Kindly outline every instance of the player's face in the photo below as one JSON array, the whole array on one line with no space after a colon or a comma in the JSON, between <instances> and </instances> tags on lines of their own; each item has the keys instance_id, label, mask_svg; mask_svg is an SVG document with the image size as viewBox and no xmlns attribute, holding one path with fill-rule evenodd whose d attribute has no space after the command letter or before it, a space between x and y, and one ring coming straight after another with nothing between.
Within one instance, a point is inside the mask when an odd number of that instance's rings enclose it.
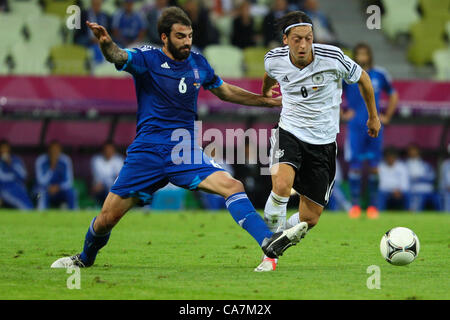
<instances>
[{"instance_id":1,"label":"player's face","mask_svg":"<svg viewBox=\"0 0 450 320\"><path fill-rule=\"evenodd\" d=\"M306 65L310 63L312 59L312 52L313 34L311 26L299 26L291 29L288 36L284 35L283 38L283 42L288 45L290 50L290 54L293 59L295 64L302 65Z\"/></svg>"},{"instance_id":2,"label":"player's face","mask_svg":"<svg viewBox=\"0 0 450 320\"><path fill-rule=\"evenodd\" d=\"M179 24L174 24L169 37L164 37L163 40L164 44L169 52L171 53L176 60L184 60L188 58L190 54L192 43L192 38L193 32L191 27L186 26Z\"/></svg>"},{"instance_id":3,"label":"player's face","mask_svg":"<svg viewBox=\"0 0 450 320\"><path fill-rule=\"evenodd\" d=\"M361 48L356 52L355 57L355 62L359 64L363 69L367 69L370 63L370 56L368 50L364 49L366 48Z\"/></svg>"}]
</instances>

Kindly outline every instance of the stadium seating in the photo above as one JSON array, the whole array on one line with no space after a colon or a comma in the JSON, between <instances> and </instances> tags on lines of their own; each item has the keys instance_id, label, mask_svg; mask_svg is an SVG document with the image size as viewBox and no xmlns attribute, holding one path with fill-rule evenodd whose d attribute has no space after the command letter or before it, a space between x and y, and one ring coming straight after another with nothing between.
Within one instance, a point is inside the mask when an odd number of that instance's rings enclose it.
<instances>
[{"instance_id":1,"label":"stadium seating","mask_svg":"<svg viewBox=\"0 0 450 320\"><path fill-rule=\"evenodd\" d=\"M12 58L14 62L13 74L25 74L42 75L46 75L50 73L48 67L47 62L49 55L49 51L47 47L38 42L29 43L27 42L19 42L12 47L11 52Z\"/></svg>"},{"instance_id":2,"label":"stadium seating","mask_svg":"<svg viewBox=\"0 0 450 320\"><path fill-rule=\"evenodd\" d=\"M420 6L423 12L425 18L431 18L435 19L448 20L450 17L450 0L438 0L440 1L432 0L420 0Z\"/></svg>"},{"instance_id":3,"label":"stadium seating","mask_svg":"<svg viewBox=\"0 0 450 320\"><path fill-rule=\"evenodd\" d=\"M5 46L1 46L0 49L0 75L3 74L7 74L8 72L8 68L6 62L7 56L8 56L10 51L8 50L10 49Z\"/></svg>"},{"instance_id":4,"label":"stadium seating","mask_svg":"<svg viewBox=\"0 0 450 320\"><path fill-rule=\"evenodd\" d=\"M264 63L264 57L268 50L268 49L261 47L251 47L244 49L243 53L244 57L245 68L245 76L251 78L262 78L265 72Z\"/></svg>"},{"instance_id":5,"label":"stadium seating","mask_svg":"<svg viewBox=\"0 0 450 320\"><path fill-rule=\"evenodd\" d=\"M69 6L76 4L76 0L43 0L45 13L55 15L60 17L61 18L65 18L67 14L66 11Z\"/></svg>"},{"instance_id":6,"label":"stadium seating","mask_svg":"<svg viewBox=\"0 0 450 320\"><path fill-rule=\"evenodd\" d=\"M219 39L220 44L225 45L229 45L230 43L232 29L232 25L233 21L231 16L222 16L217 18L213 21L220 34L220 41Z\"/></svg>"},{"instance_id":7,"label":"stadium seating","mask_svg":"<svg viewBox=\"0 0 450 320\"><path fill-rule=\"evenodd\" d=\"M435 67L437 72L436 75L436 79L439 80L446 81L450 80L450 47L448 47L444 49L436 50L433 54L433 63Z\"/></svg>"},{"instance_id":8,"label":"stadium seating","mask_svg":"<svg viewBox=\"0 0 450 320\"><path fill-rule=\"evenodd\" d=\"M423 19L412 26L411 31L412 42L408 50L408 59L413 63L419 66L431 62L434 50L445 48L445 43L443 39L445 24L439 19Z\"/></svg>"},{"instance_id":9,"label":"stadium seating","mask_svg":"<svg viewBox=\"0 0 450 320\"><path fill-rule=\"evenodd\" d=\"M391 40L395 39L396 36L401 33L408 33L411 25L418 21L419 21L420 17L417 11L418 0L383 0L383 4L386 11L382 19L382 29Z\"/></svg>"},{"instance_id":10,"label":"stadium seating","mask_svg":"<svg viewBox=\"0 0 450 320\"><path fill-rule=\"evenodd\" d=\"M13 1L9 1L9 4L11 8L11 13L20 15L23 17L37 16L42 14L42 10L38 3L38 1L32 0L17 0Z\"/></svg>"},{"instance_id":11,"label":"stadium seating","mask_svg":"<svg viewBox=\"0 0 450 320\"><path fill-rule=\"evenodd\" d=\"M89 55L87 49L83 47L75 45L62 45L50 48L50 56L52 64L52 74L59 75L88 75L89 71L87 67Z\"/></svg>"},{"instance_id":12,"label":"stadium seating","mask_svg":"<svg viewBox=\"0 0 450 320\"><path fill-rule=\"evenodd\" d=\"M24 24L24 18L20 14L4 13L0 13L0 31L1 47L10 47L15 43L24 40L22 32Z\"/></svg>"},{"instance_id":13,"label":"stadium seating","mask_svg":"<svg viewBox=\"0 0 450 320\"><path fill-rule=\"evenodd\" d=\"M26 19L27 28L30 34L30 42L38 43L42 45L45 45L49 48L54 45L62 44L63 40L61 30L62 25L62 21L58 16L45 14L43 15L35 16L31 16Z\"/></svg>"},{"instance_id":14,"label":"stadium seating","mask_svg":"<svg viewBox=\"0 0 450 320\"><path fill-rule=\"evenodd\" d=\"M242 68L243 64L243 55L242 51L238 48L233 46L221 45L212 45L205 48L204 53L205 56L218 75L225 78L239 78L243 76L243 72Z\"/></svg>"}]
</instances>

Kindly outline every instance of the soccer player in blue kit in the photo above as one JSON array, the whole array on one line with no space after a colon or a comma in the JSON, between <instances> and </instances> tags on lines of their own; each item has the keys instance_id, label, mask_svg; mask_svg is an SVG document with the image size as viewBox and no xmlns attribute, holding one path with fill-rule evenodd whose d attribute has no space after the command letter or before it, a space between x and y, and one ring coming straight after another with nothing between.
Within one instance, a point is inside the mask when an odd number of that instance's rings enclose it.
<instances>
[{"instance_id":1,"label":"soccer player in blue kit","mask_svg":"<svg viewBox=\"0 0 450 320\"><path fill-rule=\"evenodd\" d=\"M378 181L378 165L382 157L383 127L380 130L377 138L372 138L365 134L366 120L368 116L364 101L361 95L357 84L348 84L343 81L343 91L349 107L347 111L342 113L342 118L348 121L348 134L345 149L345 157L350 166L349 171L349 181L352 204L352 207L349 212L349 217L354 218L360 217L361 213L360 201L361 191L361 174L363 162L368 161L370 169L368 179L369 205L367 209L367 216L372 219L378 217L377 201ZM383 125L387 125L390 121L395 111L398 99L398 95L392 85L390 77L384 69L374 66L372 51L369 45L362 43L358 43L353 50L353 55L355 62L359 64L368 74L373 85L377 110L379 113L380 105L380 96L383 91L389 96L389 102L385 113L380 113L380 120Z\"/></svg>"},{"instance_id":2,"label":"soccer player in blue kit","mask_svg":"<svg viewBox=\"0 0 450 320\"><path fill-rule=\"evenodd\" d=\"M192 31L191 22L185 13L177 7L169 7L163 11L158 22L158 30L164 45L161 50L146 45L138 49L120 49L111 39L105 28L95 23L86 22L100 43L100 47L106 59L115 64L118 70L124 70L132 74L134 79L138 104L136 137L128 149L124 165L116 181L106 199L99 215L93 219L86 234L83 251L73 256L60 258L52 264L51 268L86 267L93 265L98 251L107 243L112 229L131 207L137 204L146 204L150 202L153 193L170 182L178 186L191 190L199 189L223 196L226 200L226 205L234 220L256 240L266 255L273 258L280 257L287 248L299 242L306 232L307 224L301 223L287 230L273 233L269 229L262 218L256 211L246 195L243 185L205 155L195 141L196 104L200 86L210 91L222 100L239 104L272 107L281 106L281 100L254 94L238 87L226 83L217 76L204 57L190 50L192 43ZM184 132L185 141L172 138L177 132ZM177 161L181 151L183 161ZM180 142L185 148L179 150Z\"/></svg>"}]
</instances>

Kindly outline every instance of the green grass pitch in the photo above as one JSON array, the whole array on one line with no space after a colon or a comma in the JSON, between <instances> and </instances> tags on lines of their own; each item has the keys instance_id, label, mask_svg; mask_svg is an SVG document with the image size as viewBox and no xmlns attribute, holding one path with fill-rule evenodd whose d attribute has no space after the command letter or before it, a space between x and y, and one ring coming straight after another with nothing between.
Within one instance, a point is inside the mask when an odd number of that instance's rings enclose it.
<instances>
[{"instance_id":1,"label":"green grass pitch","mask_svg":"<svg viewBox=\"0 0 450 320\"><path fill-rule=\"evenodd\" d=\"M128 213L113 231L109 243L99 254L93 268L81 269L81 288L69 290L66 284L69 275L66 270L49 268L51 263L59 257L74 254L81 250L88 224L96 212L62 212L58 211L23 213L0 211L0 299L450 299L450 215L429 213L418 214L402 213L385 213L378 220L372 221L365 218L350 221L345 214L324 213L319 223L300 244L287 250L282 258L276 271L262 274L253 272L254 267L259 263L262 253L254 240L234 222L227 213L181 212L144 214L138 211ZM421 251L416 261L405 267L393 266L384 261L379 252L379 242L384 232L395 226L405 226L415 231L421 242ZM379 265L381 288L369 290L366 285L369 265Z\"/></svg>"}]
</instances>

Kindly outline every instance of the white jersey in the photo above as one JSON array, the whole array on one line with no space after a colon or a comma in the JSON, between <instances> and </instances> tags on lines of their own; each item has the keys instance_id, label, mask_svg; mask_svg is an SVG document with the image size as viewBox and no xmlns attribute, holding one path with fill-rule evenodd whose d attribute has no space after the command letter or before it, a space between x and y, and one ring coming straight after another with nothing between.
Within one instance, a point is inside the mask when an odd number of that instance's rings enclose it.
<instances>
[{"instance_id":1,"label":"white jersey","mask_svg":"<svg viewBox=\"0 0 450 320\"><path fill-rule=\"evenodd\" d=\"M265 69L268 75L279 83L282 95L282 109L280 117L279 126L293 134L302 141L312 144L320 145L334 142L339 131L339 110L341 102L342 88L342 79L349 83L355 83L360 79L362 68L335 46L319 44L313 44L312 47L314 60L305 68L300 69L291 62L288 46L273 49L265 55Z\"/></svg>"}]
</instances>

